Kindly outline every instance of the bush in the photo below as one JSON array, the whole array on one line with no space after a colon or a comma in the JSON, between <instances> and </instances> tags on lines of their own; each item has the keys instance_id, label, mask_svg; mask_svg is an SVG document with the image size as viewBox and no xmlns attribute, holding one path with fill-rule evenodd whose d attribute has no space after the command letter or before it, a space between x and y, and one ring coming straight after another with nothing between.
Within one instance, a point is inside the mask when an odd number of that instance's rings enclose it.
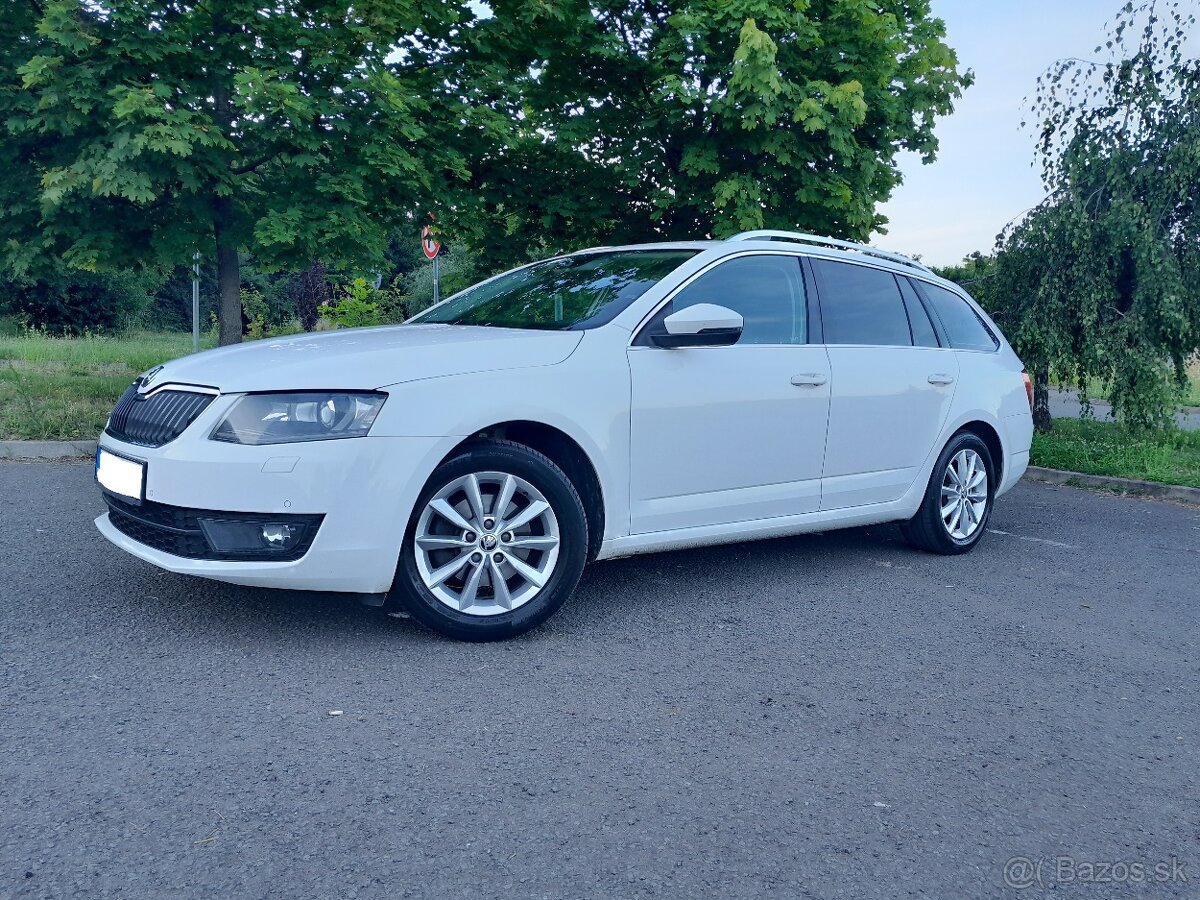
<instances>
[{"instance_id":1,"label":"bush","mask_svg":"<svg viewBox=\"0 0 1200 900\"><path fill-rule=\"evenodd\" d=\"M428 306L428 302L424 303L417 302L415 298L405 292L405 276L399 276L393 284L379 291L377 302L381 319L386 323L400 323L415 315Z\"/></svg>"},{"instance_id":2,"label":"bush","mask_svg":"<svg viewBox=\"0 0 1200 900\"><path fill-rule=\"evenodd\" d=\"M77 334L89 331L116 331L139 321L151 304L152 291L157 287L157 277L129 272L90 272L63 267L35 278L18 281L0 281L0 315L21 320L27 325L54 333Z\"/></svg>"},{"instance_id":3,"label":"bush","mask_svg":"<svg viewBox=\"0 0 1200 900\"><path fill-rule=\"evenodd\" d=\"M329 303L331 291L327 278L325 265L319 261L315 261L308 269L293 274L287 284L287 292L292 302L296 316L304 331L312 331L319 317L319 308Z\"/></svg>"},{"instance_id":4,"label":"bush","mask_svg":"<svg viewBox=\"0 0 1200 900\"><path fill-rule=\"evenodd\" d=\"M249 296L254 311L243 309L243 333L249 335L257 327L258 335L291 328L296 316L294 303L289 295L289 277L284 273L262 271L251 257L243 260L241 270L241 290L243 301ZM182 265L174 270L157 291L152 304L141 318L142 327L152 330L191 330L192 268ZM219 307L219 298L215 267L207 259L200 264L200 320L202 329Z\"/></svg>"},{"instance_id":5,"label":"bush","mask_svg":"<svg viewBox=\"0 0 1200 900\"><path fill-rule=\"evenodd\" d=\"M273 329L290 322L297 317L297 311L289 292L289 276L287 272L265 270L252 258L247 258L242 262L241 285L243 291L254 291L265 305L258 308L267 329ZM244 310L243 329L245 333L250 326L248 315Z\"/></svg>"},{"instance_id":6,"label":"bush","mask_svg":"<svg viewBox=\"0 0 1200 900\"><path fill-rule=\"evenodd\" d=\"M379 301L384 321L399 322L415 315L433 304L433 265L424 260L411 270L396 277L390 287L380 293ZM439 259L440 273L440 295L443 299L486 278L490 274L480 270L478 257L461 250L451 254L444 253Z\"/></svg>"},{"instance_id":7,"label":"bush","mask_svg":"<svg viewBox=\"0 0 1200 900\"><path fill-rule=\"evenodd\" d=\"M365 327L379 325L383 322L378 301L379 291L369 284L365 278L356 278L347 286L345 295L335 304L327 304L319 308L323 317L337 328Z\"/></svg>"},{"instance_id":8,"label":"bush","mask_svg":"<svg viewBox=\"0 0 1200 900\"><path fill-rule=\"evenodd\" d=\"M243 332L250 340L257 340L263 338L268 330L267 318L270 311L266 300L261 292L255 288L242 288L240 293L244 326Z\"/></svg>"},{"instance_id":9,"label":"bush","mask_svg":"<svg viewBox=\"0 0 1200 900\"><path fill-rule=\"evenodd\" d=\"M140 318L142 327L155 331L190 331L192 326L192 268L181 266L174 269L155 293L152 303ZM202 331L211 314L217 310L219 301L217 290L215 267L205 263L201 265L200 282L200 321Z\"/></svg>"},{"instance_id":10,"label":"bush","mask_svg":"<svg viewBox=\"0 0 1200 900\"><path fill-rule=\"evenodd\" d=\"M18 336L26 332L27 328L27 321L24 316L13 314L4 314L0 316L0 337Z\"/></svg>"}]
</instances>

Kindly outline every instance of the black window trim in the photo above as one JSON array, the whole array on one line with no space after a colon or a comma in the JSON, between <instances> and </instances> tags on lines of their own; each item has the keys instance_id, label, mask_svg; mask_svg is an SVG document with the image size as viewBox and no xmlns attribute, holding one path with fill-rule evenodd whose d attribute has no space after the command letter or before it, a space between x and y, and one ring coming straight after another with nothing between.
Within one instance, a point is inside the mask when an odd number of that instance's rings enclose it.
<instances>
[{"instance_id":1,"label":"black window trim","mask_svg":"<svg viewBox=\"0 0 1200 900\"><path fill-rule=\"evenodd\" d=\"M997 334L976 308L976 304L961 291L944 284L936 284L920 278L910 277L919 296L929 313L940 340L944 342L944 347L958 352L989 353L999 353L1002 343ZM994 347L990 350L970 348L954 348L950 340L949 333L925 289L926 284L938 287L959 298L976 317L985 332L992 340Z\"/></svg>"},{"instance_id":2,"label":"black window trim","mask_svg":"<svg viewBox=\"0 0 1200 900\"><path fill-rule=\"evenodd\" d=\"M920 349L937 349L952 350L947 333L943 329L941 321L923 291L919 290L913 279L905 275L897 273L897 279L906 281L927 317L934 332L938 344L937 348L925 347ZM913 328L910 315L910 330ZM906 299L905 306L907 312L908 304ZM913 335L915 348L915 334L914 330Z\"/></svg>"},{"instance_id":3,"label":"black window trim","mask_svg":"<svg viewBox=\"0 0 1200 900\"><path fill-rule=\"evenodd\" d=\"M648 313L642 319L634 329L628 347L632 349L641 348L657 350L667 349L658 346L650 340L649 327L662 310L672 303L675 297L698 279L719 266L736 259L759 256L782 256L797 259L801 270L801 278L806 292L807 340L802 344L744 344L743 347L797 347L810 346L821 343L814 340L814 323L818 338L823 334L820 324L819 310L812 270L807 261L809 256L787 250L760 250L754 249L722 256L706 265L678 285ZM721 346L707 349L720 350ZM736 343L728 346L740 346Z\"/></svg>"},{"instance_id":4,"label":"black window trim","mask_svg":"<svg viewBox=\"0 0 1200 900\"><path fill-rule=\"evenodd\" d=\"M800 259L806 287L808 314L808 345L824 345L824 334L816 272L812 262L812 257L807 255L801 255Z\"/></svg>"}]
</instances>

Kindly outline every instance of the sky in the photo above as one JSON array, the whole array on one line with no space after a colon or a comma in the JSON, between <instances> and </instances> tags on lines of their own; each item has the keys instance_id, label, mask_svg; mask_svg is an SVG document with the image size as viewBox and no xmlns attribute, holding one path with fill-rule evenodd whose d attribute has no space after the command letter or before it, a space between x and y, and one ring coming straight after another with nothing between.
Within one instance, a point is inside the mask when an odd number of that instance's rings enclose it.
<instances>
[{"instance_id":1,"label":"sky","mask_svg":"<svg viewBox=\"0 0 1200 900\"><path fill-rule=\"evenodd\" d=\"M1123 0L932 0L933 13L947 23L947 43L957 51L960 67L974 70L975 84L964 92L952 115L938 120L935 130L941 145L935 162L924 166L916 154L903 154L899 164L905 179L879 211L889 218L888 235L873 235L871 243L882 248L920 256L927 264L944 265L956 263L973 250L990 251L1002 227L1044 199L1039 167L1034 167L1034 135L1021 127L1025 98L1032 95L1038 75L1060 57L1095 58L1094 48L1105 42L1105 25L1121 7Z\"/></svg>"}]
</instances>

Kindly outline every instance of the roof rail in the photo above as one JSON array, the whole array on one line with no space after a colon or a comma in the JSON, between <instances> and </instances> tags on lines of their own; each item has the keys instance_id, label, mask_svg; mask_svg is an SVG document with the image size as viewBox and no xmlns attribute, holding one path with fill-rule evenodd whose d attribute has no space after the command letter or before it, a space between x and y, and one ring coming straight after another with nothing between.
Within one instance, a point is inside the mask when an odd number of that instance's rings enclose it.
<instances>
[{"instance_id":1,"label":"roof rail","mask_svg":"<svg viewBox=\"0 0 1200 900\"><path fill-rule=\"evenodd\" d=\"M726 240L733 241L768 240L784 240L856 251L866 255L888 260L905 265L926 273L933 274L926 266L904 255L883 250L859 243L806 233L770 230L756 230L739 233Z\"/></svg>"}]
</instances>

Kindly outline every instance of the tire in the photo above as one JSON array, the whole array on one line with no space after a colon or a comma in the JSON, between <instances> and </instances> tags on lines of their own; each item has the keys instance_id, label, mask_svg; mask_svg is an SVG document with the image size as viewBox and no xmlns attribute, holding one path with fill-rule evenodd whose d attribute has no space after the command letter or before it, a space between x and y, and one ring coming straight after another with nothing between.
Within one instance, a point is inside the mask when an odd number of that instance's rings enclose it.
<instances>
[{"instance_id":1,"label":"tire","mask_svg":"<svg viewBox=\"0 0 1200 900\"><path fill-rule=\"evenodd\" d=\"M584 507L572 482L552 460L527 446L493 439L466 446L434 471L417 500L407 530L390 599L427 627L446 636L464 641L493 641L513 637L534 629L557 611L574 591L586 561L588 530Z\"/></svg>"},{"instance_id":2,"label":"tire","mask_svg":"<svg viewBox=\"0 0 1200 900\"><path fill-rule=\"evenodd\" d=\"M939 554L954 555L968 552L976 546L984 535L994 502L995 488L995 467L989 450L984 442L972 432L959 432L948 442L935 463L921 506L913 518L900 524L901 531L908 542L917 548ZM983 485L967 486L966 494L959 490L959 473L973 456L976 461L976 472L981 465L986 480ZM949 492L947 504L956 501L957 505L943 518L943 489ZM976 473L969 479L973 485L979 477ZM953 518L956 508L960 514L958 519Z\"/></svg>"}]
</instances>

